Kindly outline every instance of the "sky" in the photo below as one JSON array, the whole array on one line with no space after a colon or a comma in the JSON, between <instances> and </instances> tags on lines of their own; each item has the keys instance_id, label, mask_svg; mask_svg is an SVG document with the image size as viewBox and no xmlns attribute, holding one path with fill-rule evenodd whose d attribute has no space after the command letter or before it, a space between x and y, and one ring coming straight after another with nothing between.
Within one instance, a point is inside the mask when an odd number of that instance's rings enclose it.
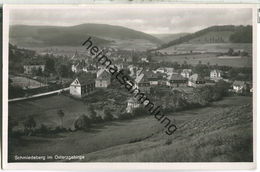
<instances>
[{"instance_id":1,"label":"sky","mask_svg":"<svg viewBox=\"0 0 260 172\"><path fill-rule=\"evenodd\" d=\"M116 25L122 26L147 33L154 33L158 34L171 33L191 33L215 25L252 25L252 9L248 8L177 8L170 6L146 6L105 6L99 5L101 6L75 7L63 7L41 8L27 9L23 8L13 9L10 10L10 25L40 25L63 26L71 26L86 23L94 23Z\"/></svg>"}]
</instances>

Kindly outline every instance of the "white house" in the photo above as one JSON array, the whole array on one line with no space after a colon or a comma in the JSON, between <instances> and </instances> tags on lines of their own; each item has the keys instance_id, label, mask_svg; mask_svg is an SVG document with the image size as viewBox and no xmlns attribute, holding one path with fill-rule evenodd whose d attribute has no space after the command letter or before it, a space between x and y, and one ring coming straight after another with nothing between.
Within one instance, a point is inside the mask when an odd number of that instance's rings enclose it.
<instances>
[{"instance_id":1,"label":"white house","mask_svg":"<svg viewBox=\"0 0 260 172\"><path fill-rule=\"evenodd\" d=\"M24 65L24 73L28 74L32 74L34 70L35 71L41 70L41 72L45 71L45 65Z\"/></svg>"},{"instance_id":2,"label":"white house","mask_svg":"<svg viewBox=\"0 0 260 172\"><path fill-rule=\"evenodd\" d=\"M245 81L234 81L233 86L233 91L237 93L244 93L242 92L246 91L247 87L247 85Z\"/></svg>"},{"instance_id":3,"label":"white house","mask_svg":"<svg viewBox=\"0 0 260 172\"><path fill-rule=\"evenodd\" d=\"M210 79L213 80L217 81L221 79L222 79L222 71L218 70L212 70L210 73Z\"/></svg>"},{"instance_id":4,"label":"white house","mask_svg":"<svg viewBox=\"0 0 260 172\"><path fill-rule=\"evenodd\" d=\"M156 68L155 73L159 72L160 73L164 73L165 72L164 68L161 67L157 69Z\"/></svg>"},{"instance_id":5,"label":"white house","mask_svg":"<svg viewBox=\"0 0 260 172\"><path fill-rule=\"evenodd\" d=\"M165 73L167 73L168 75L172 75L170 74L174 73L174 68L170 67L165 67L164 70L165 68Z\"/></svg>"},{"instance_id":6,"label":"white house","mask_svg":"<svg viewBox=\"0 0 260 172\"><path fill-rule=\"evenodd\" d=\"M149 63L149 59L148 61L147 57L142 57L141 60L143 62Z\"/></svg>"},{"instance_id":7,"label":"white house","mask_svg":"<svg viewBox=\"0 0 260 172\"><path fill-rule=\"evenodd\" d=\"M126 112L128 113L132 113L134 109L140 107L140 105L137 101L137 100L133 98L129 98L131 99L128 99L127 103Z\"/></svg>"},{"instance_id":8,"label":"white house","mask_svg":"<svg viewBox=\"0 0 260 172\"><path fill-rule=\"evenodd\" d=\"M170 67L161 67L157 69L153 72L156 73L163 73L168 75L172 75L170 74L174 73L174 68Z\"/></svg>"},{"instance_id":9,"label":"white house","mask_svg":"<svg viewBox=\"0 0 260 172\"><path fill-rule=\"evenodd\" d=\"M183 69L181 73L181 77L182 76L185 78L189 78L191 76L192 70L193 69Z\"/></svg>"},{"instance_id":10,"label":"white house","mask_svg":"<svg viewBox=\"0 0 260 172\"><path fill-rule=\"evenodd\" d=\"M79 63L75 64L72 64L71 69L72 72L77 73L81 70L80 65Z\"/></svg>"},{"instance_id":11,"label":"white house","mask_svg":"<svg viewBox=\"0 0 260 172\"><path fill-rule=\"evenodd\" d=\"M82 76L78 77L71 83L70 88L70 94L75 97L77 98L81 98L84 97L90 93L95 89L95 80L92 78L88 76Z\"/></svg>"}]
</instances>

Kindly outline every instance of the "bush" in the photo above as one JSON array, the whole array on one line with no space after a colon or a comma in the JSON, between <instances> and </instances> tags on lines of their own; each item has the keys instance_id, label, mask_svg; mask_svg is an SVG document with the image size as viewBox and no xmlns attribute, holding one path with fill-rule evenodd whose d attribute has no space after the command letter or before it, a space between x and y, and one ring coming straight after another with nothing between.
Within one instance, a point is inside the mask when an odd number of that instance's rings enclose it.
<instances>
[{"instance_id":1,"label":"bush","mask_svg":"<svg viewBox=\"0 0 260 172\"><path fill-rule=\"evenodd\" d=\"M119 115L118 118L120 120L131 119L133 116L129 113L123 113Z\"/></svg>"},{"instance_id":2,"label":"bush","mask_svg":"<svg viewBox=\"0 0 260 172\"><path fill-rule=\"evenodd\" d=\"M89 129L91 125L91 121L87 116L83 114L84 115L82 115L75 120L74 125L74 126L76 130L85 130Z\"/></svg>"},{"instance_id":3,"label":"bush","mask_svg":"<svg viewBox=\"0 0 260 172\"><path fill-rule=\"evenodd\" d=\"M92 124L93 123L97 123L102 122L102 119L99 115L98 117L96 112L97 111L95 111L93 106L91 104L89 107L89 111L90 115L89 116Z\"/></svg>"},{"instance_id":4,"label":"bush","mask_svg":"<svg viewBox=\"0 0 260 172\"><path fill-rule=\"evenodd\" d=\"M18 125L18 123L14 118L10 116L8 120L8 132L11 133L13 132L13 128Z\"/></svg>"},{"instance_id":5,"label":"bush","mask_svg":"<svg viewBox=\"0 0 260 172\"><path fill-rule=\"evenodd\" d=\"M24 123L24 133L29 136L32 135L36 126L36 123L33 117L34 116L28 116L25 122Z\"/></svg>"},{"instance_id":6,"label":"bush","mask_svg":"<svg viewBox=\"0 0 260 172\"><path fill-rule=\"evenodd\" d=\"M114 119L113 115L111 113L110 109L105 109L104 112L104 121L110 121Z\"/></svg>"},{"instance_id":7,"label":"bush","mask_svg":"<svg viewBox=\"0 0 260 172\"><path fill-rule=\"evenodd\" d=\"M98 115L93 116L93 115L90 117L91 123L101 123L103 120L101 116L96 116Z\"/></svg>"},{"instance_id":8,"label":"bush","mask_svg":"<svg viewBox=\"0 0 260 172\"><path fill-rule=\"evenodd\" d=\"M50 134L50 130L46 125L42 124L41 123L40 129L39 127L38 132L42 133L43 134Z\"/></svg>"},{"instance_id":9,"label":"bush","mask_svg":"<svg viewBox=\"0 0 260 172\"><path fill-rule=\"evenodd\" d=\"M148 109L145 109L144 107L140 107L133 110L133 116L140 116L149 115L149 113Z\"/></svg>"},{"instance_id":10,"label":"bush","mask_svg":"<svg viewBox=\"0 0 260 172\"><path fill-rule=\"evenodd\" d=\"M50 131L51 132L56 133L67 132L67 129L59 126L58 125L55 129Z\"/></svg>"}]
</instances>

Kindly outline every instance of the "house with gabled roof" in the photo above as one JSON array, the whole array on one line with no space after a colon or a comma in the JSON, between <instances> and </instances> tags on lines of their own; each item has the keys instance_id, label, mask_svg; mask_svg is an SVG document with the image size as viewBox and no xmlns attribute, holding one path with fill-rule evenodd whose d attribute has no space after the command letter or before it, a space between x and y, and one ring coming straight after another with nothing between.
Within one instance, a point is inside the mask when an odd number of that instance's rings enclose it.
<instances>
[{"instance_id":1,"label":"house with gabled roof","mask_svg":"<svg viewBox=\"0 0 260 172\"><path fill-rule=\"evenodd\" d=\"M157 73L149 72L147 75L148 80L150 84L150 86L158 86L160 82L160 80L164 79L163 78L163 74L159 73Z\"/></svg>"},{"instance_id":2,"label":"house with gabled roof","mask_svg":"<svg viewBox=\"0 0 260 172\"><path fill-rule=\"evenodd\" d=\"M111 75L107 70L102 68L102 69L99 70L97 74L97 77L95 81L95 86L98 88L107 88L111 83Z\"/></svg>"},{"instance_id":3,"label":"house with gabled roof","mask_svg":"<svg viewBox=\"0 0 260 172\"><path fill-rule=\"evenodd\" d=\"M190 77L192 73L192 69L183 69L181 73L182 76L186 78L189 78Z\"/></svg>"},{"instance_id":4,"label":"house with gabled roof","mask_svg":"<svg viewBox=\"0 0 260 172\"><path fill-rule=\"evenodd\" d=\"M42 72L46 71L45 70L45 66L46 65L42 64L37 65L39 64L34 64L30 65L25 65L23 66L24 70L24 73L27 74L33 74L34 71L39 71L40 70Z\"/></svg>"},{"instance_id":5,"label":"house with gabled roof","mask_svg":"<svg viewBox=\"0 0 260 172\"><path fill-rule=\"evenodd\" d=\"M188 82L187 78L186 78L181 75L177 73L172 73L171 75L167 77L167 81L166 85L172 87L187 86L187 80Z\"/></svg>"},{"instance_id":6,"label":"house with gabled roof","mask_svg":"<svg viewBox=\"0 0 260 172\"><path fill-rule=\"evenodd\" d=\"M215 70L217 69L213 70L210 72L210 79L216 81L218 81L222 79L222 74L224 73L220 70Z\"/></svg>"},{"instance_id":7,"label":"house with gabled roof","mask_svg":"<svg viewBox=\"0 0 260 172\"><path fill-rule=\"evenodd\" d=\"M188 81L188 86L193 87L197 88L196 87L204 86L206 82L205 81L204 77L200 76L202 75L197 74L193 74L192 77L191 75Z\"/></svg>"},{"instance_id":8,"label":"house with gabled roof","mask_svg":"<svg viewBox=\"0 0 260 172\"><path fill-rule=\"evenodd\" d=\"M90 74L91 75L81 75L75 78L75 80L71 83L70 88L70 94L75 97L77 98L81 98L84 97L94 91L95 87L95 83L94 76Z\"/></svg>"},{"instance_id":9,"label":"house with gabled roof","mask_svg":"<svg viewBox=\"0 0 260 172\"><path fill-rule=\"evenodd\" d=\"M140 105L136 98L130 98L127 100L127 104L126 111L128 113L132 113L134 110L135 109L139 107L140 107Z\"/></svg>"},{"instance_id":10,"label":"house with gabled roof","mask_svg":"<svg viewBox=\"0 0 260 172\"><path fill-rule=\"evenodd\" d=\"M234 81L233 86L232 84L233 88L233 91L237 93L242 93L246 92L246 91L248 88L248 84L244 81L236 81L238 80Z\"/></svg>"},{"instance_id":11,"label":"house with gabled roof","mask_svg":"<svg viewBox=\"0 0 260 172\"><path fill-rule=\"evenodd\" d=\"M135 80L136 86L141 92L146 93L150 93L150 82L147 77L144 73L140 73L142 74L137 75Z\"/></svg>"}]
</instances>

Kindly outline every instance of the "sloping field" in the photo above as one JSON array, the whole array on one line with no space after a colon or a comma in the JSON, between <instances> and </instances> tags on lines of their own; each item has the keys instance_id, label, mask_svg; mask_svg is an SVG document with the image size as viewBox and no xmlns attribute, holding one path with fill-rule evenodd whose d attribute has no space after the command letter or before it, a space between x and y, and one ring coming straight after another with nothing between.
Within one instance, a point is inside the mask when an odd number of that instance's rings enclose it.
<instances>
[{"instance_id":1,"label":"sloping field","mask_svg":"<svg viewBox=\"0 0 260 172\"><path fill-rule=\"evenodd\" d=\"M85 155L84 161L147 161L152 162L169 161L173 162L180 161L252 161L252 97L230 97L215 103L209 107L202 108L180 112L168 116L175 120L178 130L171 136L165 134L163 126L152 116L147 116L131 120L116 121L99 124L94 127L88 132L80 131L62 133L54 135L41 137L31 136L23 136L9 139L9 148L10 161L13 161L13 155ZM73 114L81 113L77 111L84 111L83 106L78 102L63 97L63 102L58 102L62 99L53 96L37 102L28 102L27 107L20 105L16 107L16 116L18 111L25 110L29 113L29 105L34 111L43 112L39 114L38 121L45 122L52 116L58 120L55 113L57 109L64 107L65 114L65 118L74 118ZM23 116L21 114L16 117L22 120Z\"/></svg>"},{"instance_id":2,"label":"sloping field","mask_svg":"<svg viewBox=\"0 0 260 172\"><path fill-rule=\"evenodd\" d=\"M177 62L181 64L185 61L186 61L190 64L194 65L198 64L200 60L202 64L206 64L209 63L212 65L218 64L219 65L237 67L252 67L252 60L253 62L252 53L252 44L246 43L213 43L203 44L198 43L194 44L187 43L185 44L181 44L173 46L160 50L160 52L170 54L167 56L156 56L152 57L153 60L158 61L173 62ZM247 56L237 56L223 57L217 55L220 53L227 53L230 47L231 48L236 52L241 51L245 51L249 54L248 58ZM184 54L179 54L179 53L187 52ZM197 52L201 53L203 54L197 54L199 53Z\"/></svg>"},{"instance_id":3,"label":"sloping field","mask_svg":"<svg viewBox=\"0 0 260 172\"><path fill-rule=\"evenodd\" d=\"M216 54L210 53L207 53L203 54L195 54L179 55L159 56L155 56L151 58L154 60L160 62L178 62L179 64L183 64L185 60L186 61L189 63L187 64L196 65L200 62L203 64L207 64L210 63L210 65L214 65L217 64L221 66L243 67L252 67L252 63L253 61L252 57L247 57L235 56L238 58L232 58L233 56L230 58L225 57L221 56L217 56Z\"/></svg>"},{"instance_id":4,"label":"sloping field","mask_svg":"<svg viewBox=\"0 0 260 172\"><path fill-rule=\"evenodd\" d=\"M252 114L252 107L249 103L238 107L233 106L222 109L216 108L219 110L198 115L197 117L182 124L174 135L170 136L158 134L144 141L140 142L113 147L102 151L92 153L86 155L88 161L117 162L249 162L253 161L253 145Z\"/></svg>"},{"instance_id":5,"label":"sloping field","mask_svg":"<svg viewBox=\"0 0 260 172\"><path fill-rule=\"evenodd\" d=\"M31 89L36 88L47 86L47 84L41 83L40 82L29 78L18 76L11 76L12 83L13 85L18 86L23 88L27 88Z\"/></svg>"},{"instance_id":6,"label":"sloping field","mask_svg":"<svg viewBox=\"0 0 260 172\"><path fill-rule=\"evenodd\" d=\"M73 99L69 97L61 95L54 95L56 96L51 96L40 98L23 101L17 102L9 103L9 116L19 122L19 126L14 129L17 130L22 130L23 128L23 121L25 121L27 116L28 116L32 115L34 118L36 122L38 127L42 124L52 127L55 127L60 125L60 119L57 114L58 109L59 110L63 110L65 114L64 119L64 127L69 128L73 126L73 123L76 118L81 115L84 114L88 115L88 106L81 101Z\"/></svg>"},{"instance_id":7,"label":"sloping field","mask_svg":"<svg viewBox=\"0 0 260 172\"><path fill-rule=\"evenodd\" d=\"M229 48L231 48L235 51L239 51L238 50L242 51L242 50L246 51L250 54L252 54L252 44L248 43L209 43L205 44L201 43L197 43L191 44L192 43L187 43L185 44L181 44L173 46L160 50L160 52L164 52L171 53L181 51L199 51L212 52L216 53L216 52L220 53L224 53L228 52Z\"/></svg>"}]
</instances>

